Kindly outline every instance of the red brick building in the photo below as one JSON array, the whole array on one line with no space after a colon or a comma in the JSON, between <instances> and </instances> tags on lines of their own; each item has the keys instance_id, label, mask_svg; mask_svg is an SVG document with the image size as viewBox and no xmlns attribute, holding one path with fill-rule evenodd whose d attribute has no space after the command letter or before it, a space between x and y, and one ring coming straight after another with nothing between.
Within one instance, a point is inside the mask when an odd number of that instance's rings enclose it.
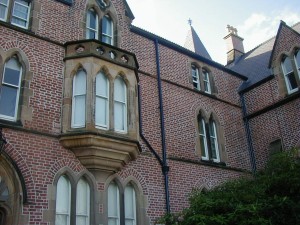
<instances>
[{"instance_id":1,"label":"red brick building","mask_svg":"<svg viewBox=\"0 0 300 225\"><path fill-rule=\"evenodd\" d=\"M229 33L225 38L228 43L228 64L224 66L213 61L192 27L185 48L177 45L140 28L130 25L134 17L125 0L27 0L5 0L0 2L0 78L0 127L7 143L0 156L0 225L54 224L58 225L83 224L150 225L167 211L176 212L188 206L188 196L194 188L209 189L229 179L233 179L262 168L271 152L300 145L299 95L300 79L300 23L290 27L281 21L277 35L249 52L244 52L242 41L234 28L229 27Z\"/></svg>"}]
</instances>

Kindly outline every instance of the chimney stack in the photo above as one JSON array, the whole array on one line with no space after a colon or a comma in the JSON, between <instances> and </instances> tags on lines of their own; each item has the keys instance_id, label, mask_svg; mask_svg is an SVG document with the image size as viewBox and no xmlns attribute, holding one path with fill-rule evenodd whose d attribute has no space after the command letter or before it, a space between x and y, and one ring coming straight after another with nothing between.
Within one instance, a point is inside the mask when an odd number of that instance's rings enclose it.
<instances>
[{"instance_id":1,"label":"chimney stack","mask_svg":"<svg viewBox=\"0 0 300 225\"><path fill-rule=\"evenodd\" d=\"M227 50L227 65L233 62L239 57L245 53L244 50L243 41L244 39L238 36L237 31L237 29L229 25L227 25L228 33L224 38L225 42L226 40Z\"/></svg>"}]
</instances>

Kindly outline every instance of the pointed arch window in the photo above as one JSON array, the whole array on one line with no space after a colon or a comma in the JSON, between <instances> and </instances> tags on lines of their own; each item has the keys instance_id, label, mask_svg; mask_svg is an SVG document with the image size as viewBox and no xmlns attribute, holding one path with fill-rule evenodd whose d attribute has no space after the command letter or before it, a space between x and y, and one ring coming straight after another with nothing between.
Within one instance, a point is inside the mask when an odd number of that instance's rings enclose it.
<instances>
[{"instance_id":1,"label":"pointed arch window","mask_svg":"<svg viewBox=\"0 0 300 225\"><path fill-rule=\"evenodd\" d=\"M109 15L105 15L102 19L102 42L104 42L108 44L113 45L114 42L113 37L113 22L110 16Z\"/></svg>"},{"instance_id":2,"label":"pointed arch window","mask_svg":"<svg viewBox=\"0 0 300 225\"><path fill-rule=\"evenodd\" d=\"M114 84L114 126L116 131L123 132L127 132L127 90L126 85L123 79L119 76L115 79Z\"/></svg>"},{"instance_id":3,"label":"pointed arch window","mask_svg":"<svg viewBox=\"0 0 300 225\"><path fill-rule=\"evenodd\" d=\"M201 154L202 159L205 160L211 160L215 162L220 162L219 144L218 139L216 124L214 120L211 118L207 123L205 120L200 114L198 117L198 125L200 142Z\"/></svg>"},{"instance_id":4,"label":"pointed arch window","mask_svg":"<svg viewBox=\"0 0 300 225\"><path fill-rule=\"evenodd\" d=\"M95 11L94 9L89 9L87 13L86 26L86 38L89 39L98 39L98 27L99 29L98 20L98 15Z\"/></svg>"},{"instance_id":5,"label":"pointed arch window","mask_svg":"<svg viewBox=\"0 0 300 225\"><path fill-rule=\"evenodd\" d=\"M71 187L69 179L65 176L61 176L58 181L57 183L56 200L56 214L55 225L70 225L71 207Z\"/></svg>"},{"instance_id":6,"label":"pointed arch window","mask_svg":"<svg viewBox=\"0 0 300 225\"><path fill-rule=\"evenodd\" d=\"M72 127L74 128L83 127L85 126L86 112L86 75L85 71L81 70L79 70L73 79L73 94L72 115Z\"/></svg>"},{"instance_id":7,"label":"pointed arch window","mask_svg":"<svg viewBox=\"0 0 300 225\"><path fill-rule=\"evenodd\" d=\"M90 188L88 183L82 178L78 181L77 185L76 204L76 224L79 225L89 225L90 223Z\"/></svg>"},{"instance_id":8,"label":"pointed arch window","mask_svg":"<svg viewBox=\"0 0 300 225\"><path fill-rule=\"evenodd\" d=\"M5 63L3 73L1 86L0 93L0 118L7 120L14 121L16 121L17 117L19 98L22 72L22 68L16 57L13 57L10 59Z\"/></svg>"},{"instance_id":9,"label":"pointed arch window","mask_svg":"<svg viewBox=\"0 0 300 225\"><path fill-rule=\"evenodd\" d=\"M116 183L115 184L114 182L109 185L108 190L108 224L111 225L118 225L122 224L131 225L135 225L137 224L136 207L136 193L133 186L129 183L124 189L124 193L123 191L121 192Z\"/></svg>"},{"instance_id":10,"label":"pointed arch window","mask_svg":"<svg viewBox=\"0 0 300 225\"><path fill-rule=\"evenodd\" d=\"M96 126L100 127L101 128L108 129L109 113L109 82L107 78L103 72L100 72L96 77L96 101L95 114L95 118Z\"/></svg>"},{"instance_id":11,"label":"pointed arch window","mask_svg":"<svg viewBox=\"0 0 300 225\"><path fill-rule=\"evenodd\" d=\"M282 67L283 73L287 88L289 94L293 93L298 90L296 77L294 72L291 59L289 57L285 57L282 62Z\"/></svg>"}]
</instances>

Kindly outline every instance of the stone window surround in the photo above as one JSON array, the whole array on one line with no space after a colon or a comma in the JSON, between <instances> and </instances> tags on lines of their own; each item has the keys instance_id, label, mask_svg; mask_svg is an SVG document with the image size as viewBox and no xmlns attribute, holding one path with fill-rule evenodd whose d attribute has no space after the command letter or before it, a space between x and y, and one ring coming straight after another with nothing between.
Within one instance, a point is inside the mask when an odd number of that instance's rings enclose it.
<instances>
[{"instance_id":1,"label":"stone window surround","mask_svg":"<svg viewBox=\"0 0 300 225\"><path fill-rule=\"evenodd\" d=\"M285 57L289 57L291 60L292 65L295 75L296 80L298 85L298 89L296 92L300 90L300 71L297 70L295 59L295 53L298 51L300 51L300 47L299 45L297 46L293 46L289 52L285 51L281 52L275 60L273 65L273 69L275 77L277 77L279 89L279 92L280 96L285 97L289 95L294 93L295 91L291 93L288 92L288 90L284 76L282 65L282 62Z\"/></svg>"},{"instance_id":2,"label":"stone window surround","mask_svg":"<svg viewBox=\"0 0 300 225\"><path fill-rule=\"evenodd\" d=\"M89 184L90 188L90 224L95 224L96 218L95 214L99 201L96 195L96 182L93 175L87 171L83 171L79 173L76 173L66 166L56 173L52 184L48 185L47 193L48 205L48 209L43 212L43 222L50 222L51 225L55 225L56 209L56 187L58 181L61 176L66 176L70 182L71 188L71 199L70 224L75 224L76 218L76 196L77 184L80 179L84 178L87 183Z\"/></svg>"},{"instance_id":3,"label":"stone window surround","mask_svg":"<svg viewBox=\"0 0 300 225\"><path fill-rule=\"evenodd\" d=\"M203 65L197 62L191 61L189 63L190 66L189 67L190 72L188 73L190 74L189 78L189 82L193 85L192 71L192 68L193 66L197 68L198 70L200 86L200 90L197 91L208 93L206 94L208 94L216 96L217 94L217 88L216 88L212 73L210 69L205 65ZM210 88L210 92L206 92L205 90L204 81L203 69L204 70L208 73Z\"/></svg>"},{"instance_id":4,"label":"stone window surround","mask_svg":"<svg viewBox=\"0 0 300 225\"><path fill-rule=\"evenodd\" d=\"M196 141L195 146L195 153L204 161L208 161L203 159L202 159L201 155L202 151L201 147L199 130L199 126L198 119L200 114L202 118L203 118L205 123L208 124L210 119L211 119L215 122L218 145L220 162L213 162L212 159L207 160L210 161L214 163L226 163L227 159L226 150L225 152L225 147L224 130L220 123L220 122L215 112L212 111L208 113L204 110L201 108L197 110L196 111L195 119L196 129L196 133L195 137Z\"/></svg>"},{"instance_id":5,"label":"stone window surround","mask_svg":"<svg viewBox=\"0 0 300 225\"><path fill-rule=\"evenodd\" d=\"M104 207L102 221L103 219L103 224L107 224L108 220L108 210L107 206L108 202L108 189L109 185L113 182L118 186L120 194L120 204L124 204L124 193L125 187L129 184L131 184L135 191L136 196L136 224L139 225L149 225L149 219L147 215L147 209L148 203L147 196L143 194L143 190L140 184L136 178L132 176L128 176L127 178L123 180L116 174L109 176L105 183L104 190L102 194L102 200ZM121 225L125 224L124 219L125 218L121 218ZM124 210L124 206L119 208Z\"/></svg>"},{"instance_id":6,"label":"stone window surround","mask_svg":"<svg viewBox=\"0 0 300 225\"><path fill-rule=\"evenodd\" d=\"M88 1L85 12L84 13L82 21L81 26L83 29L83 39L85 39L86 35L86 27L87 13L90 9L94 10L98 17L98 40L102 41L101 40L102 30L101 28L102 24L102 19L105 15L109 16L113 23L113 45L117 47L118 47L121 42L121 38L119 34L119 32L121 29L117 22L118 21L117 14L117 13L113 5L114 4L109 4L109 6L103 10L104 9L101 9L96 1L97 0L88 0Z\"/></svg>"},{"instance_id":7,"label":"stone window surround","mask_svg":"<svg viewBox=\"0 0 300 225\"><path fill-rule=\"evenodd\" d=\"M30 87L30 82L32 81L33 77L33 73L29 71L29 63L26 56L20 49L15 48L9 49L7 52L3 51L0 47L0 72L1 70L0 79L1 81L0 86L1 88L1 85L3 77L4 66L5 64L10 58L15 56L20 64L21 64L22 69L20 89L18 107L17 111L16 120L15 121L11 121L3 119L1 119L1 123L10 123L23 124L27 119L27 121L31 121L32 119L32 115L33 111L32 107L29 106L30 99L33 95L33 91Z\"/></svg>"}]
</instances>

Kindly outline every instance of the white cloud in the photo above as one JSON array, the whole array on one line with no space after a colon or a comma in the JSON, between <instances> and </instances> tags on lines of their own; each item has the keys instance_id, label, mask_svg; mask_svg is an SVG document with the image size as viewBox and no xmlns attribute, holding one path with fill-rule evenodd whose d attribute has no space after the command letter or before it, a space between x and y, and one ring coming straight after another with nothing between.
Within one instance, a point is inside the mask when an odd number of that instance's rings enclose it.
<instances>
[{"instance_id":1,"label":"white cloud","mask_svg":"<svg viewBox=\"0 0 300 225\"><path fill-rule=\"evenodd\" d=\"M247 18L242 24L237 26L239 33L244 39L244 46L246 51L250 50L263 42L276 35L280 22L280 20L284 21L287 25L291 26L296 23L300 21L300 16L294 12L288 9L282 9L284 10L271 12L268 14L258 13L254 13Z\"/></svg>"}]
</instances>

